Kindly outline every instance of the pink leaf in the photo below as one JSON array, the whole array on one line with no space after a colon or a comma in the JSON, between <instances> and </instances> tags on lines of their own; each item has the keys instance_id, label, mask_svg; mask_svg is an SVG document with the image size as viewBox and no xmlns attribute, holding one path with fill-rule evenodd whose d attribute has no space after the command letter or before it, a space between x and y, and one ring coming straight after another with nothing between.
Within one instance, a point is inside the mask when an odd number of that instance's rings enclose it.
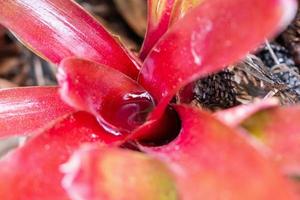
<instances>
[{"instance_id":1,"label":"pink leaf","mask_svg":"<svg viewBox=\"0 0 300 200\"><path fill-rule=\"evenodd\" d=\"M74 56L83 57L115 68L135 79L138 74L138 65L134 60L132 56L128 54L108 32L90 15L86 12L77 4L72 0L41 0L37 1L27 0L0 0L0 22L10 29L27 45L43 57L57 64L63 59L67 57Z\"/></svg>"},{"instance_id":2,"label":"pink leaf","mask_svg":"<svg viewBox=\"0 0 300 200\"><path fill-rule=\"evenodd\" d=\"M270 199L294 199L288 183L283 178L278 169L274 167L273 163L268 160L256 151L247 141L243 136L233 129L224 125L209 114L202 111L184 106L175 106L182 120L182 130L178 137L170 143L164 146L152 148L143 148L149 153L161 159L169 165L176 177L177 186L179 190L179 195L183 200L216 199L229 199L233 200L250 199L248 200L259 199L263 200ZM277 188L276 192L273 191Z\"/></svg>"},{"instance_id":3,"label":"pink leaf","mask_svg":"<svg viewBox=\"0 0 300 200\"><path fill-rule=\"evenodd\" d=\"M170 200L174 200L178 199L175 185L173 179L172 174L162 162L151 157L141 153L122 149L104 148L98 148L84 147L74 154L69 162L62 166L66 174L63 180L64 186L73 199L80 200L96 200L100 199L111 200L158 200L163 199Z\"/></svg>"},{"instance_id":4,"label":"pink leaf","mask_svg":"<svg viewBox=\"0 0 300 200\"><path fill-rule=\"evenodd\" d=\"M174 3L177 0L148 0L148 25L146 34L140 54L140 59L144 60L152 48L155 44L168 29L169 27L171 14Z\"/></svg>"},{"instance_id":5,"label":"pink leaf","mask_svg":"<svg viewBox=\"0 0 300 200\"><path fill-rule=\"evenodd\" d=\"M270 108L256 113L241 122L241 126L250 132L252 136L253 136L269 148L271 152L270 157L277 162L286 174L291 175L295 175L300 176L300 128L299 124L300 114L300 106L292 106L294 107L280 108Z\"/></svg>"},{"instance_id":6,"label":"pink leaf","mask_svg":"<svg viewBox=\"0 0 300 200\"><path fill-rule=\"evenodd\" d=\"M59 169L61 164L67 161L69 157L81 144L88 143L96 143L99 145L108 144L121 139L120 137L116 137L106 133L98 124L92 116L86 113L80 112L63 119L54 126L41 132L29 141L22 147L9 154L0 161L0 199L11 200L39 200L43 199L48 200L67 200L69 199L61 184L63 176Z\"/></svg>"},{"instance_id":7,"label":"pink leaf","mask_svg":"<svg viewBox=\"0 0 300 200\"><path fill-rule=\"evenodd\" d=\"M279 102L278 99L272 98L270 99L263 100L256 102L252 103L238 106L226 110L222 110L215 113L215 116L221 121L229 126L233 127L237 127L238 126L245 120L256 113L260 111L268 109L274 107L279 106Z\"/></svg>"},{"instance_id":8,"label":"pink leaf","mask_svg":"<svg viewBox=\"0 0 300 200\"><path fill-rule=\"evenodd\" d=\"M147 31L143 45L140 53L140 57L143 61L153 47L158 41L167 31L171 25L175 23L178 19L182 18L186 13L186 12L200 4L204 0L148 0L148 24Z\"/></svg>"},{"instance_id":9,"label":"pink leaf","mask_svg":"<svg viewBox=\"0 0 300 200\"><path fill-rule=\"evenodd\" d=\"M59 96L57 87L30 87L26 88L22 88L8 89L0 90L0 138L2 137L16 135L24 135L28 134L37 129L42 127L46 124L64 115L74 112L74 110L62 101Z\"/></svg>"}]
</instances>

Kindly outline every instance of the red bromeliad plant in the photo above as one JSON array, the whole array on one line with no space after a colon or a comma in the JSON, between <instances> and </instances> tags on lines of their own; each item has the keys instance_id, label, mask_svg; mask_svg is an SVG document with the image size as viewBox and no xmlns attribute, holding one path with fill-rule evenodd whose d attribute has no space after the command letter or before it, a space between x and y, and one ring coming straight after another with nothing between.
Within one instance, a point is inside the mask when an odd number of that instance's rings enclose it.
<instances>
[{"instance_id":1,"label":"red bromeliad plant","mask_svg":"<svg viewBox=\"0 0 300 200\"><path fill-rule=\"evenodd\" d=\"M167 199L197 200L202 199L297 199L297 185L286 176L300 176L300 153L298 149L300 142L300 126L296 123L300 113L299 105L293 108L278 108L272 100L219 112L214 116L199 109L185 105L174 105L171 100L180 89L199 78L222 69L241 58L260 44L266 38L271 37L287 25L295 13L296 5L294 0L149 0L148 31L139 58L131 54L92 17L72 0L0 0L0 22L9 29L25 44L43 58L58 65L58 87L37 87L0 90L0 138L24 135L30 138L25 145L11 152L0 160L0 199L11 200L36 200L40 199L63 200L85 200L104 199L108 200ZM125 149L133 141L141 152Z\"/></svg>"}]
</instances>

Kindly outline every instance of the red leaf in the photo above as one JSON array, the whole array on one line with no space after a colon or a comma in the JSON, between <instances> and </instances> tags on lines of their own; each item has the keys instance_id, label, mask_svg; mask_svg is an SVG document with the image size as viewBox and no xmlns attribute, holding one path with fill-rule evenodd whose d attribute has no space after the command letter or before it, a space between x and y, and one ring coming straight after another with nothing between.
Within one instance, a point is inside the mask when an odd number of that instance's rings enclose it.
<instances>
[{"instance_id":1,"label":"red leaf","mask_svg":"<svg viewBox=\"0 0 300 200\"><path fill-rule=\"evenodd\" d=\"M97 143L98 145L111 143L120 138L107 133L102 130L91 114L83 113L77 113L62 120L53 127L41 132L41 133L29 141L21 148L14 151L10 154L0 161L0 199L11 200L39 200L43 199L48 200L67 200L69 199L61 184L63 176L59 169L60 165L68 160L69 156L83 143Z\"/></svg>"},{"instance_id":2,"label":"red leaf","mask_svg":"<svg viewBox=\"0 0 300 200\"><path fill-rule=\"evenodd\" d=\"M234 130L224 125L215 119L209 114L199 110L190 108L183 106L176 106L182 120L182 129L177 139L165 146L153 148L144 148L149 153L165 161L176 175L177 185L180 192L179 196L184 200L215 199L229 199L233 200L250 199L259 199L263 200L268 199L294 199L289 185L272 163L257 152L247 141L244 137Z\"/></svg>"},{"instance_id":3,"label":"red leaf","mask_svg":"<svg viewBox=\"0 0 300 200\"><path fill-rule=\"evenodd\" d=\"M178 21L154 48L146 59L142 69L139 82L154 98L158 104L156 109L152 116L153 119L159 118L167 105L178 90L190 82L211 73L219 70L243 57L247 53L256 47L268 37L272 36L292 19L296 9L295 0L255 0L251 1L239 0L207 0L187 14L185 17Z\"/></svg>"},{"instance_id":4,"label":"red leaf","mask_svg":"<svg viewBox=\"0 0 300 200\"><path fill-rule=\"evenodd\" d=\"M81 149L73 155L71 160L63 166L63 170L67 173L63 180L63 185L73 199L82 200L96 200L100 199L111 200L158 200L163 199L170 200L174 200L178 199L177 194L172 175L166 166L160 161L141 153L122 149L104 148L96 148L86 147Z\"/></svg>"},{"instance_id":5,"label":"red leaf","mask_svg":"<svg viewBox=\"0 0 300 200\"><path fill-rule=\"evenodd\" d=\"M0 90L0 138L5 136L20 135L26 135L52 121L64 115L74 112L74 110L63 102L60 98L58 94L58 87L29 87L27 88L20 88Z\"/></svg>"},{"instance_id":6,"label":"red leaf","mask_svg":"<svg viewBox=\"0 0 300 200\"><path fill-rule=\"evenodd\" d=\"M59 69L58 79L61 86L60 92L63 99L70 105L78 109L89 112L95 115L104 128L116 135L123 133L128 133L144 122L148 114L154 106L150 95L133 80L121 73L111 68L86 60L75 58L69 58L62 62Z\"/></svg>"},{"instance_id":7,"label":"red leaf","mask_svg":"<svg viewBox=\"0 0 300 200\"><path fill-rule=\"evenodd\" d=\"M189 10L200 4L204 0L148 0L148 24L147 31L143 45L140 53L140 57L143 61L149 53L152 48L165 33L169 29L170 25L175 23L179 19L183 17L186 13Z\"/></svg>"},{"instance_id":8,"label":"red leaf","mask_svg":"<svg viewBox=\"0 0 300 200\"><path fill-rule=\"evenodd\" d=\"M32 49L45 58L57 64L63 59L67 57L74 56L83 57L115 68L135 79L138 74L137 63L130 59L131 55L128 55L120 45L99 23L72 0L42 0L38 1L26 0L0 0L0 22L10 29L24 42Z\"/></svg>"},{"instance_id":9,"label":"red leaf","mask_svg":"<svg viewBox=\"0 0 300 200\"><path fill-rule=\"evenodd\" d=\"M300 128L299 124L300 114L300 106L293 106L295 107L281 108L271 108L257 113L242 122L241 126L245 128L257 139L265 145L270 148L271 152L270 156L277 162L286 174L300 176Z\"/></svg>"},{"instance_id":10,"label":"red leaf","mask_svg":"<svg viewBox=\"0 0 300 200\"><path fill-rule=\"evenodd\" d=\"M146 35L144 40L142 48L140 52L140 57L143 61L155 44L168 29L169 27L171 14L174 3L177 0L148 0L148 18L147 20L148 22Z\"/></svg>"}]
</instances>

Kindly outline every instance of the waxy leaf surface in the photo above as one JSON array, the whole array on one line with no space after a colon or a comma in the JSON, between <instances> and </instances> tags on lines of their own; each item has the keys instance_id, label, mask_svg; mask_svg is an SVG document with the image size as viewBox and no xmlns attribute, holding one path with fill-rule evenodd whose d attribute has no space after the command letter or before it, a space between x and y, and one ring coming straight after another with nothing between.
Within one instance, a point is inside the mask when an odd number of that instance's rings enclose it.
<instances>
[{"instance_id":1,"label":"waxy leaf surface","mask_svg":"<svg viewBox=\"0 0 300 200\"><path fill-rule=\"evenodd\" d=\"M255 114L242 122L241 125L244 128L249 131L249 133L269 148L271 152L270 156L279 164L284 172L289 175L295 175L300 176L300 129L299 125L300 113L300 106L293 106L295 107L279 108L272 108L261 111Z\"/></svg>"},{"instance_id":2,"label":"waxy leaf surface","mask_svg":"<svg viewBox=\"0 0 300 200\"><path fill-rule=\"evenodd\" d=\"M98 120L107 130L116 135L124 133L128 133L143 123L146 119L147 115L152 109L154 105L151 96L136 82L131 79L120 72L106 66L82 59L70 58L62 62L59 69L58 78L61 88L60 92L63 99L70 105L78 109L89 112L96 116Z\"/></svg>"},{"instance_id":3,"label":"waxy leaf surface","mask_svg":"<svg viewBox=\"0 0 300 200\"><path fill-rule=\"evenodd\" d=\"M2 137L16 135L26 135L30 133L35 130L44 126L50 122L64 115L74 112L74 109L70 107L60 99L57 87L30 87L26 88L22 88L6 89L0 90L0 138Z\"/></svg>"},{"instance_id":4,"label":"waxy leaf surface","mask_svg":"<svg viewBox=\"0 0 300 200\"><path fill-rule=\"evenodd\" d=\"M182 121L182 129L178 137L170 143L164 146L152 148L144 147L145 151L163 160L169 165L176 177L177 187L179 191L179 195L183 200L216 199L225 199L236 200L247 199L251 200L255 199L259 200L272 199L294 199L287 182L285 182L278 169L274 167L273 163L268 160L253 148L243 136L235 130L224 125L208 113L195 109L183 106L176 106Z\"/></svg>"},{"instance_id":5,"label":"waxy leaf surface","mask_svg":"<svg viewBox=\"0 0 300 200\"><path fill-rule=\"evenodd\" d=\"M62 167L66 174L63 180L63 184L70 196L77 200L97 200L101 199L110 200L178 200L175 184L171 173L167 167L161 162L144 154L132 151L122 149L102 148L98 148L84 147L73 155L71 160Z\"/></svg>"},{"instance_id":6,"label":"waxy leaf surface","mask_svg":"<svg viewBox=\"0 0 300 200\"><path fill-rule=\"evenodd\" d=\"M60 171L60 165L67 161L72 154L81 144L88 143L96 143L99 145L109 144L120 138L111 135L105 132L98 124L94 117L87 113L80 112L65 118L60 121L53 127L43 131L29 141L22 147L10 153L0 161L0 199L11 200L39 200L43 199L48 200L68 200L70 199L62 187L61 183L63 175Z\"/></svg>"},{"instance_id":7,"label":"waxy leaf surface","mask_svg":"<svg viewBox=\"0 0 300 200\"><path fill-rule=\"evenodd\" d=\"M146 34L140 54L140 57L143 61L155 44L169 28L171 14L174 3L177 0L148 0L148 17L147 22L148 20L147 30Z\"/></svg>"},{"instance_id":8,"label":"waxy leaf surface","mask_svg":"<svg viewBox=\"0 0 300 200\"><path fill-rule=\"evenodd\" d=\"M135 79L138 74L138 64L133 61L133 57L124 51L120 45L94 18L81 8L78 4L71 0L0 0L0 23L13 31L17 36L20 39L38 54L50 61L57 64L64 58L72 56L76 56L92 60L115 68Z\"/></svg>"},{"instance_id":9,"label":"waxy leaf surface","mask_svg":"<svg viewBox=\"0 0 300 200\"><path fill-rule=\"evenodd\" d=\"M175 23L175 22L186 14L186 12L200 4L204 0L148 0L148 20L147 31L143 45L140 53L140 57L143 61L149 53L153 47L158 41L167 31L171 25Z\"/></svg>"},{"instance_id":10,"label":"waxy leaf surface","mask_svg":"<svg viewBox=\"0 0 300 200\"><path fill-rule=\"evenodd\" d=\"M290 22L295 13L296 5L295 0L255 0L251 1L237 0L207 0L186 14L182 19L175 23L163 38L159 41L146 59L143 66L139 80L141 84L154 98L158 105L152 116L154 119L160 117L167 105L178 90L190 82L198 78L219 70L241 58L256 47L267 38L274 35L278 31Z\"/></svg>"}]
</instances>

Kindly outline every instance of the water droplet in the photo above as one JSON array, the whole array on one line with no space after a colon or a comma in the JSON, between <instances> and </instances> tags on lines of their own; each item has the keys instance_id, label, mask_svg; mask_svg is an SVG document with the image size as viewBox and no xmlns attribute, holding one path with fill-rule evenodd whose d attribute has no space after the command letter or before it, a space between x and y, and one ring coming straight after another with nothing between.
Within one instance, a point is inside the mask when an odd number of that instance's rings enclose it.
<instances>
[{"instance_id":1,"label":"water droplet","mask_svg":"<svg viewBox=\"0 0 300 200\"><path fill-rule=\"evenodd\" d=\"M154 49L153 47L153 52L160 53L160 48L156 47Z\"/></svg>"}]
</instances>

